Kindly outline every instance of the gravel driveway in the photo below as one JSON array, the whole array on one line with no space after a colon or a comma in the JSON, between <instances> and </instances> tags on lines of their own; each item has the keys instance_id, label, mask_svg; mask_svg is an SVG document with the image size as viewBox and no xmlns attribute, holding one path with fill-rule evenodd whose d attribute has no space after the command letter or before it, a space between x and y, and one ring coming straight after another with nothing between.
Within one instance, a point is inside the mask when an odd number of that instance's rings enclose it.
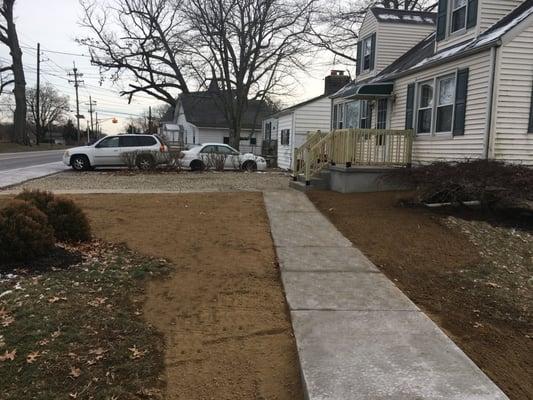
<instances>
[{"instance_id":1,"label":"gravel driveway","mask_svg":"<svg viewBox=\"0 0 533 400\"><path fill-rule=\"evenodd\" d=\"M291 176L287 173L275 171L248 173L244 172L208 172L196 173L189 172L173 173L148 173L121 171L103 171L79 172L69 171L27 182L18 186L10 188L9 192L22 190L22 188L48 190L62 192L111 192L115 191L134 192L138 191L167 192L223 192L246 191L260 191L282 189L288 188L288 183Z\"/></svg>"}]
</instances>

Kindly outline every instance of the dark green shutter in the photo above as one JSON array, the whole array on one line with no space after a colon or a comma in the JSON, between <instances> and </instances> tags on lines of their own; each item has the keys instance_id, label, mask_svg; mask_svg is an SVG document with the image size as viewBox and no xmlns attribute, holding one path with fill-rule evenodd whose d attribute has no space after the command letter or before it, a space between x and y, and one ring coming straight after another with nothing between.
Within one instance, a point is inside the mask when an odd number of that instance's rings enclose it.
<instances>
[{"instance_id":1,"label":"dark green shutter","mask_svg":"<svg viewBox=\"0 0 533 400\"><path fill-rule=\"evenodd\" d=\"M357 52L356 75L359 75L361 70L362 60L362 41L360 40L357 44Z\"/></svg>"},{"instance_id":2,"label":"dark green shutter","mask_svg":"<svg viewBox=\"0 0 533 400\"><path fill-rule=\"evenodd\" d=\"M453 131L453 135L456 136L464 135L465 129L465 122L466 110L468 87L469 69L463 69L458 71L457 75L455 107L454 116Z\"/></svg>"},{"instance_id":3,"label":"dark green shutter","mask_svg":"<svg viewBox=\"0 0 533 400\"><path fill-rule=\"evenodd\" d=\"M528 134L529 133L533 133L533 88L531 91L531 102L529 105L529 125L527 129Z\"/></svg>"},{"instance_id":4,"label":"dark green shutter","mask_svg":"<svg viewBox=\"0 0 533 400\"><path fill-rule=\"evenodd\" d=\"M446 36L447 24L447 10L448 0L439 0L437 18L437 27L436 40L439 41L443 40Z\"/></svg>"},{"instance_id":5,"label":"dark green shutter","mask_svg":"<svg viewBox=\"0 0 533 400\"><path fill-rule=\"evenodd\" d=\"M370 70L373 70L375 65L376 49L376 33L374 33L371 37L371 46L370 65Z\"/></svg>"},{"instance_id":6,"label":"dark green shutter","mask_svg":"<svg viewBox=\"0 0 533 400\"><path fill-rule=\"evenodd\" d=\"M407 93L406 118L405 125L405 129L413 129L414 106L415 88L415 84L408 84Z\"/></svg>"},{"instance_id":7,"label":"dark green shutter","mask_svg":"<svg viewBox=\"0 0 533 400\"><path fill-rule=\"evenodd\" d=\"M469 0L468 2L467 17L467 28L471 28L476 26L477 24L478 8L478 0Z\"/></svg>"}]
</instances>

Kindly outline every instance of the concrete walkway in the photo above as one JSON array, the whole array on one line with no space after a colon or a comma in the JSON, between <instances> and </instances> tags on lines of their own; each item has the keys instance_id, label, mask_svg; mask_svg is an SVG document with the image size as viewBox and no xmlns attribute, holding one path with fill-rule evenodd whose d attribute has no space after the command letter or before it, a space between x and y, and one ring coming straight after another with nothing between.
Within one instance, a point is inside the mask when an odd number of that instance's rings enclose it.
<instances>
[{"instance_id":1,"label":"concrete walkway","mask_svg":"<svg viewBox=\"0 0 533 400\"><path fill-rule=\"evenodd\" d=\"M286 190L277 192L266 192L264 196L273 238L280 263L282 277L296 338L305 390L309 400L353 400L366 399L423 400L480 400L507 399L504 393L422 312L326 219L312 204L303 193Z\"/></svg>"},{"instance_id":2,"label":"concrete walkway","mask_svg":"<svg viewBox=\"0 0 533 400\"><path fill-rule=\"evenodd\" d=\"M19 168L4 170L0 171L0 189L21 183L33 179L39 178L69 169L66 165L61 162L52 162L54 163L49 163Z\"/></svg>"}]
</instances>

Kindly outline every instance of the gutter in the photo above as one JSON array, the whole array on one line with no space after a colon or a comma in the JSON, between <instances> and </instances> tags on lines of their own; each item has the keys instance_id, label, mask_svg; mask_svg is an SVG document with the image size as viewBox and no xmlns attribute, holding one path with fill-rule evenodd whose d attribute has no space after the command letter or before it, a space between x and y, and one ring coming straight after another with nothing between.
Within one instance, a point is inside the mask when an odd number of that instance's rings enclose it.
<instances>
[{"instance_id":1,"label":"gutter","mask_svg":"<svg viewBox=\"0 0 533 400\"><path fill-rule=\"evenodd\" d=\"M497 65L497 47L491 47L491 59L489 89L490 90L489 97L487 103L487 112L486 131L484 136L483 147L483 158L487 160L489 159L491 138L493 127L494 96L495 92L495 80Z\"/></svg>"}]
</instances>

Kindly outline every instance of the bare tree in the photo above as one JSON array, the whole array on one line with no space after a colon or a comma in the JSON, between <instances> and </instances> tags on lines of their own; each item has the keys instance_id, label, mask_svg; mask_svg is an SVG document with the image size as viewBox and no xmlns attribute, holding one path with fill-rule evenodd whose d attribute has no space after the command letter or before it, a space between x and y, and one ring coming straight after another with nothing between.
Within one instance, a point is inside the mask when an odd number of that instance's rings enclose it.
<instances>
[{"instance_id":1,"label":"bare tree","mask_svg":"<svg viewBox=\"0 0 533 400\"><path fill-rule=\"evenodd\" d=\"M39 126L42 128L37 131L37 109L36 107L37 93L36 89L30 89L27 93L27 100L29 113L28 116L28 123L34 130L37 144L43 141L48 130L56 123L63 123L65 118L66 112L69 111L69 97L60 95L58 91L53 86L46 84L41 89L39 98L40 98Z\"/></svg>"},{"instance_id":2,"label":"bare tree","mask_svg":"<svg viewBox=\"0 0 533 400\"><path fill-rule=\"evenodd\" d=\"M102 73L111 73L111 79L117 82L122 78L130 80L129 87L124 89L120 94L129 96L130 102L135 94L145 93L174 106L178 92L188 93L189 89L186 81L182 57L175 57L185 51L182 39L184 29L179 0L118 0L113 2L96 0L79 0L85 13L81 24L90 31L91 35L78 41L89 48L93 64L100 66Z\"/></svg>"},{"instance_id":3,"label":"bare tree","mask_svg":"<svg viewBox=\"0 0 533 400\"><path fill-rule=\"evenodd\" d=\"M431 11L435 8L437 4L436 0L341 0L331 2L330 0L323 0L321 11L316 14L313 26L313 32L311 43L318 48L326 50L330 52L336 57L350 63L356 63L357 54L356 53L359 28L368 10L372 7L381 7L393 9L427 11Z\"/></svg>"},{"instance_id":4,"label":"bare tree","mask_svg":"<svg viewBox=\"0 0 533 400\"><path fill-rule=\"evenodd\" d=\"M14 18L14 8L15 0L3 0L3 4L0 8L0 42L7 46L10 51L12 61L12 65L1 68L0 73L11 71L13 75L12 83L10 79L5 86L2 82L2 90L9 84L14 84L14 93L16 106L14 116L14 134L16 142L29 144L29 138L26 129L26 116L27 112L26 99L26 84L22 58L22 52L20 46Z\"/></svg>"}]
</instances>

